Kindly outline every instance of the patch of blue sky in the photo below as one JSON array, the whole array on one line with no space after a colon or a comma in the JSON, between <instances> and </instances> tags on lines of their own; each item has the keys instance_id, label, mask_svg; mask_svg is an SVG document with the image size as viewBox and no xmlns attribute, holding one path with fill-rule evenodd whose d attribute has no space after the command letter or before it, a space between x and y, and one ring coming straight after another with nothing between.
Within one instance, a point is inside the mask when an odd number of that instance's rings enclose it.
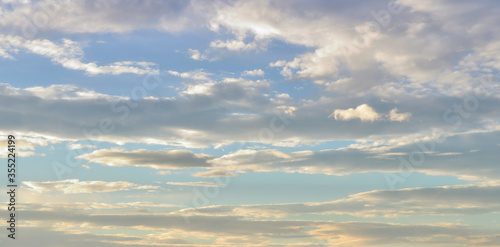
<instances>
[{"instance_id":1,"label":"patch of blue sky","mask_svg":"<svg viewBox=\"0 0 500 247\"><path fill-rule=\"evenodd\" d=\"M50 58L34 54L27 52L21 51L15 55L15 60L0 58L0 73L2 76L1 83L8 83L15 87L20 88L43 86L43 87L55 84L78 84L85 81L89 76L85 76L83 71L73 70L67 69L58 64L51 62Z\"/></svg>"}]
</instances>

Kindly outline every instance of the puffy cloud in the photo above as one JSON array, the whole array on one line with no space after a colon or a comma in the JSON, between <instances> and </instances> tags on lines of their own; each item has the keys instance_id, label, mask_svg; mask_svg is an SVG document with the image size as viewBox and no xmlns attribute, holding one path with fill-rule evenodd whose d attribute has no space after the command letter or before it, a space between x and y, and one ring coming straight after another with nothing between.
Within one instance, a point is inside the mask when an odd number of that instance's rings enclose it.
<instances>
[{"instance_id":1,"label":"puffy cloud","mask_svg":"<svg viewBox=\"0 0 500 247\"><path fill-rule=\"evenodd\" d=\"M479 3L459 3L451 1L443 1L435 5L426 1L422 3L414 3L410 1L372 1L359 4L347 4L341 1L334 1L327 3L320 1L311 1L306 7L298 1L283 1L273 2L262 0L260 1L240 1L221 5L211 19L211 28L219 33L224 27L237 38L233 42L219 43L236 47L242 50L248 44L277 40L309 48L313 51L296 55L293 59L276 61L269 66L282 68L281 74L289 79L310 80L327 85L329 90L346 93L370 94L373 87L377 87L381 83L390 83L394 80L398 81L397 86L409 91L417 91L423 94L439 93L449 95L462 95L470 90L474 85L471 79L479 72L485 74L491 73L491 69L498 68L495 49L498 45L497 39L491 35L489 28L500 19L493 12L499 8L492 0ZM331 83L340 79L348 79L349 83L336 86ZM460 9L452 13L444 13L450 9ZM407 82L402 84L401 80L406 78ZM469 73L472 68L476 73ZM453 66L460 63L464 66Z\"/></svg>"},{"instance_id":2,"label":"puffy cloud","mask_svg":"<svg viewBox=\"0 0 500 247\"><path fill-rule=\"evenodd\" d=\"M399 122L408 121L411 116L411 113L399 113L397 108L392 109L387 116L383 116L375 111L373 108L366 104L362 104L355 108L350 108L345 110L339 109L335 110L328 118L333 117L337 120L345 121L355 119L359 119L362 121L371 121L371 122L379 120L386 118L391 121L397 121Z\"/></svg>"},{"instance_id":3,"label":"puffy cloud","mask_svg":"<svg viewBox=\"0 0 500 247\"><path fill-rule=\"evenodd\" d=\"M264 75L264 71L260 69L256 69L254 70L245 70L242 74L242 75L247 76L262 76Z\"/></svg>"},{"instance_id":4,"label":"puffy cloud","mask_svg":"<svg viewBox=\"0 0 500 247\"><path fill-rule=\"evenodd\" d=\"M389 116L390 121L397 121L401 122L404 121L408 121L411 116L411 113L398 113L398 109L396 108L395 108L390 111Z\"/></svg>"},{"instance_id":5,"label":"puffy cloud","mask_svg":"<svg viewBox=\"0 0 500 247\"><path fill-rule=\"evenodd\" d=\"M199 50L193 49L188 49L188 53L189 53L191 59L196 60L203 60L204 58L204 57Z\"/></svg>"},{"instance_id":6,"label":"puffy cloud","mask_svg":"<svg viewBox=\"0 0 500 247\"><path fill-rule=\"evenodd\" d=\"M379 120L381 116L372 108L366 104L362 104L355 108L351 108L344 110L338 109L333 112L329 117L333 117L337 120L349 120L358 118L362 121L374 121Z\"/></svg>"},{"instance_id":7,"label":"puffy cloud","mask_svg":"<svg viewBox=\"0 0 500 247\"><path fill-rule=\"evenodd\" d=\"M58 191L62 192L66 194L89 193L95 193L112 192L128 190L146 190L157 189L160 187L156 186L145 185L143 186L128 182L122 181L115 182L95 181L80 181L77 179L66 179L68 180L56 181L41 182L29 181L24 181L22 184L33 190L40 193Z\"/></svg>"}]
</instances>

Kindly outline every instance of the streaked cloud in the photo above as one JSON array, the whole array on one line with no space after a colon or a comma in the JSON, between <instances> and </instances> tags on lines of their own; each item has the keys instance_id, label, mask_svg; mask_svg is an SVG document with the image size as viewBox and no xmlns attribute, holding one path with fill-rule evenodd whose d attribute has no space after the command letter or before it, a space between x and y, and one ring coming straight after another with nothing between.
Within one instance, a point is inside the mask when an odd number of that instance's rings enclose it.
<instances>
[{"instance_id":1,"label":"streaked cloud","mask_svg":"<svg viewBox=\"0 0 500 247\"><path fill-rule=\"evenodd\" d=\"M191 175L194 177L233 177L237 176L236 174L229 172L221 170L211 170L209 171L203 172L199 172Z\"/></svg>"},{"instance_id":2,"label":"streaked cloud","mask_svg":"<svg viewBox=\"0 0 500 247\"><path fill-rule=\"evenodd\" d=\"M360 217L399 217L419 215L468 215L491 214L500 212L500 204L496 198L497 194L500 193L500 186L482 186L466 185L464 186L448 186L429 188L414 188L394 190L388 190L370 191L351 195L347 198L329 202L313 203L297 203L262 205L220 206L212 206L204 208L196 208L183 210L184 213L193 213L203 215L217 214L222 215L245 215L250 217L279 218L291 215L314 214L323 214L350 215Z\"/></svg>"},{"instance_id":3,"label":"streaked cloud","mask_svg":"<svg viewBox=\"0 0 500 247\"><path fill-rule=\"evenodd\" d=\"M54 181L41 182L29 181L24 181L22 184L33 190L40 193L47 192L55 192L53 191L61 192L65 194L94 193L113 192L119 191L134 190L147 190L158 189L158 186L144 185L140 185L124 181L111 182L99 181L80 181L77 179L66 179L68 180Z\"/></svg>"},{"instance_id":4,"label":"streaked cloud","mask_svg":"<svg viewBox=\"0 0 500 247\"><path fill-rule=\"evenodd\" d=\"M188 186L205 187L223 187L227 186L225 184L209 182L167 182L166 184L171 185L184 186Z\"/></svg>"},{"instance_id":5,"label":"streaked cloud","mask_svg":"<svg viewBox=\"0 0 500 247\"><path fill-rule=\"evenodd\" d=\"M156 169L175 169L195 167L210 167L211 165L207 161L213 158L211 156L204 154L195 154L187 150L172 150L166 151L140 150L128 151L117 149L101 149L85 154L81 155L75 158L88 160L90 162L98 163L110 166L127 166L150 167Z\"/></svg>"}]
</instances>

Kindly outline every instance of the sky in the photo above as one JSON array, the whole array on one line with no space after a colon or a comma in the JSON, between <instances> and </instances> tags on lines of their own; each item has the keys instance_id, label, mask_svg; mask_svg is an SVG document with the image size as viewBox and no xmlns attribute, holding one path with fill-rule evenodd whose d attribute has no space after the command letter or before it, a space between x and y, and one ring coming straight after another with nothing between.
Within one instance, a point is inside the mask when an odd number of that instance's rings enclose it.
<instances>
[{"instance_id":1,"label":"sky","mask_svg":"<svg viewBox=\"0 0 500 247\"><path fill-rule=\"evenodd\" d=\"M16 239L10 239L5 226L0 241L11 246L82 246L129 247L170 246L191 247L216 246L500 246L500 98L499 94L500 46L500 2L492 0L471 1L459 0L373 0L252 1L200 0L179 1L39 0L0 0L0 130L2 146L2 219L8 220L7 149L9 134L16 137L17 220Z\"/></svg>"}]
</instances>

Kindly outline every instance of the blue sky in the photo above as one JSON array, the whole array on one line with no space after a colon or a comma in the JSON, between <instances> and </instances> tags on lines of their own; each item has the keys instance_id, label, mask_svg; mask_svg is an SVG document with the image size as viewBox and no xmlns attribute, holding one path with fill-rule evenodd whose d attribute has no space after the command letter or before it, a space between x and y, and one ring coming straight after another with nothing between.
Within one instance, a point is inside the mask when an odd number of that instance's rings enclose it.
<instances>
[{"instance_id":1,"label":"blue sky","mask_svg":"<svg viewBox=\"0 0 500 247\"><path fill-rule=\"evenodd\" d=\"M500 171L497 164L500 145L498 74L500 67L499 3L495 1L363 1L128 1L2 0L0 6L0 130L5 144L9 133L17 137L20 215L18 240L0 239L15 246L183 246L500 246Z\"/></svg>"}]
</instances>

